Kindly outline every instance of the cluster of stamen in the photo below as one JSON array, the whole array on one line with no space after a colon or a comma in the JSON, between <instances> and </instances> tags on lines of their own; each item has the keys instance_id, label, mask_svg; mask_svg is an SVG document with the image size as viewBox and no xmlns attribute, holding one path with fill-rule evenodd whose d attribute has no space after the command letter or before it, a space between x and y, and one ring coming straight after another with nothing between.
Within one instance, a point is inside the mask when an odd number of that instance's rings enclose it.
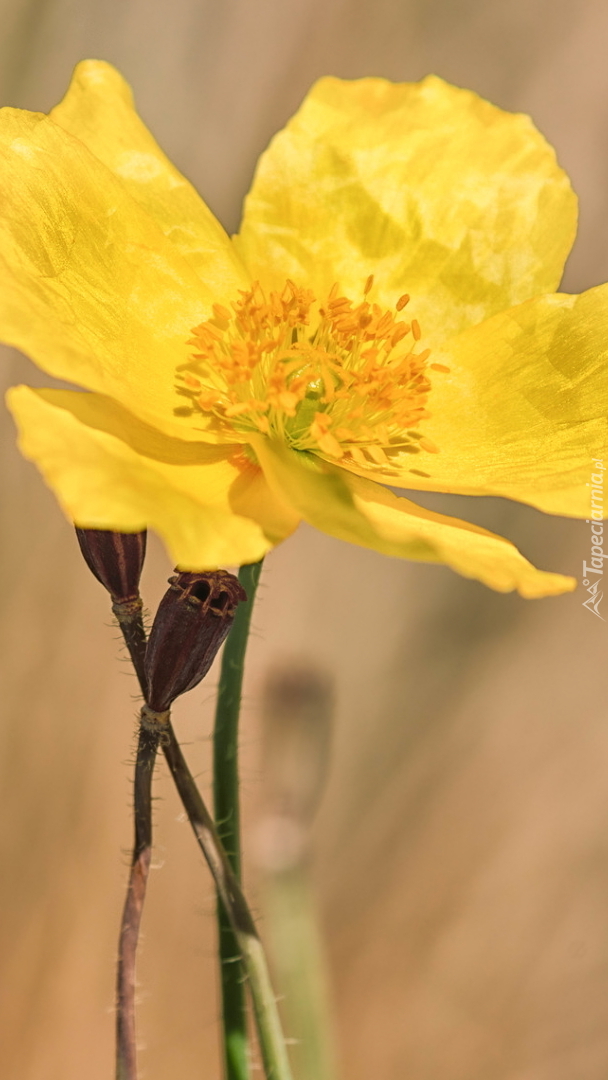
<instances>
[{"instance_id":1,"label":"cluster of stamen","mask_svg":"<svg viewBox=\"0 0 608 1080\"><path fill-rule=\"evenodd\" d=\"M429 416L426 406L430 389L429 370L448 371L443 365L428 364L429 349L418 349L422 333L416 319L407 322L400 316L410 298L402 295L391 312L367 300L374 282L371 276L365 284L362 302L356 305L333 287L324 305L318 307L313 293L288 280L281 292L272 291L267 297L257 282L228 308L216 303L212 316L195 329L190 343L196 350L189 363L180 368L181 391L227 440L246 441L249 433L281 436L292 448L320 453L325 457L366 468L375 467L390 475L391 464L402 454L435 453L438 448L416 428Z\"/></svg>"}]
</instances>

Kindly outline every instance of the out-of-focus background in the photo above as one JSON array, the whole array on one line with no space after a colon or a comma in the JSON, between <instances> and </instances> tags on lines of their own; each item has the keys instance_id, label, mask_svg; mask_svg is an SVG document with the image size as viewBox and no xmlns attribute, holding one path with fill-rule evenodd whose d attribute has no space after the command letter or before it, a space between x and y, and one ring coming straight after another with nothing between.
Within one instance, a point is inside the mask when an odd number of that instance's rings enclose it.
<instances>
[{"instance_id":1,"label":"out-of-focus background","mask_svg":"<svg viewBox=\"0 0 608 1080\"><path fill-rule=\"evenodd\" d=\"M265 565L248 672L242 742L245 842L251 852L265 796L259 692L266 672L279 661L307 658L335 676L337 704L330 775L314 829L311 874L326 946L342 1079L373 1080L603 1080L608 1074L608 683L606 624L582 607L584 592L542 602L497 595L442 568L392 561L301 528ZM86 56L112 60L132 82L141 112L159 141L232 230L258 154L321 74L415 80L432 71L509 109L528 112L556 147L581 199L580 232L564 285L576 292L608 278L608 6L601 0L177 0L1 0L0 95L2 103L46 111L62 96L75 63ZM1 1073L5 1080L105 1080L112 1075L115 946L131 838L130 785L136 693L104 595L81 562L72 532L33 468L17 456L11 420L1 419L0 518L0 832L2 875L0 885ZM209 879L161 766L156 807L157 843L139 967L142 1078L210 1080L219 1076L213 902ZM588 551L588 527L498 500L435 497L432 504L504 533L541 567L578 575ZM177 708L176 723L196 772L207 787L214 674ZM171 565L153 541L143 583L150 608L161 596ZM45 381L28 362L5 350L0 365L1 384ZM249 860L246 887L258 897L259 873Z\"/></svg>"}]
</instances>

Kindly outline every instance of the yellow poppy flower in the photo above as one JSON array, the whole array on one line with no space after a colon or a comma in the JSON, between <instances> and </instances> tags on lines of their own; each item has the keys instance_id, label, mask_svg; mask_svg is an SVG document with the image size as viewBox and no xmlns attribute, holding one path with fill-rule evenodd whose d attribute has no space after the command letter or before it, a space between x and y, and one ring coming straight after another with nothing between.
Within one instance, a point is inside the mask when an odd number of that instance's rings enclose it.
<instances>
[{"instance_id":1,"label":"yellow poppy flower","mask_svg":"<svg viewBox=\"0 0 608 1080\"><path fill-rule=\"evenodd\" d=\"M89 392L16 387L9 394L23 453L37 464L69 517L81 526L129 531L151 526L163 537L177 565L199 570L257 560L304 520L332 535L393 556L439 562L499 590L537 597L572 589L573 579L536 570L508 541L470 524L429 511L392 493L390 487L510 497L554 514L587 517L590 459L607 455L608 288L603 286L578 296L554 294L575 232L576 200L554 154L526 117L505 112L432 76L417 84L321 79L260 161L237 237L230 239L191 186L168 161L136 114L129 88L110 64L90 60L78 65L66 97L48 116L12 109L0 112L0 338L28 354L44 370Z\"/></svg>"}]
</instances>

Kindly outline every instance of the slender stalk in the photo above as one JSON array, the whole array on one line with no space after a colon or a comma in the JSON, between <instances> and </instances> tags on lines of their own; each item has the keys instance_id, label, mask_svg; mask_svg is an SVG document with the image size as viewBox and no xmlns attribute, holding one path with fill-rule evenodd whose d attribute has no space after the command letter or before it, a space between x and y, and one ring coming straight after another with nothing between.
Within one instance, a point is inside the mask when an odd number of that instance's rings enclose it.
<instances>
[{"instance_id":1,"label":"slender stalk","mask_svg":"<svg viewBox=\"0 0 608 1080\"><path fill-rule=\"evenodd\" d=\"M214 730L214 754L213 777L214 811L220 837L237 881L241 878L238 747L238 728L245 658L253 606L263 563L262 561L240 567L239 580L247 594L247 601L240 604L223 652ZM225 1080L249 1080L249 1067L245 998L238 943L225 907L220 898L217 911L224 1039L224 1058Z\"/></svg>"},{"instance_id":2,"label":"slender stalk","mask_svg":"<svg viewBox=\"0 0 608 1080\"><path fill-rule=\"evenodd\" d=\"M112 606L113 612L118 621L143 695L146 696L146 679L144 665L147 640L143 619L143 602L139 597L136 602L132 600L125 603L115 602Z\"/></svg>"},{"instance_id":3,"label":"slender stalk","mask_svg":"<svg viewBox=\"0 0 608 1080\"><path fill-rule=\"evenodd\" d=\"M139 733L134 784L134 813L135 837L127 892L120 929L117 983L117 1013L116 1080L137 1080L136 1059L135 1004L135 969L136 953L151 857L152 833L151 782L160 734L148 730L142 726Z\"/></svg>"},{"instance_id":4,"label":"slender stalk","mask_svg":"<svg viewBox=\"0 0 608 1080\"><path fill-rule=\"evenodd\" d=\"M249 985L266 1080L293 1080L275 998L271 984L264 952L250 911L214 824L188 768L173 730L169 724L167 735L162 744L165 757L196 838L211 871L221 903L226 913Z\"/></svg>"}]
</instances>

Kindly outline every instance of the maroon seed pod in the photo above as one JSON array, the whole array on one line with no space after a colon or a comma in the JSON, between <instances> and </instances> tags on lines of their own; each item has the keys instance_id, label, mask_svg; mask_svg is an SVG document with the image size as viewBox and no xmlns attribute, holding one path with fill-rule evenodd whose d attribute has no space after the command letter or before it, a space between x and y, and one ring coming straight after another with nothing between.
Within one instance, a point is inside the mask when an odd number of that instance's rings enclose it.
<instances>
[{"instance_id":1,"label":"maroon seed pod","mask_svg":"<svg viewBox=\"0 0 608 1080\"><path fill-rule=\"evenodd\" d=\"M148 691L147 704L156 712L165 712L177 697L196 686L207 673L232 624L238 603L246 599L246 593L234 575L222 570L199 573L178 571L175 576L169 579L170 587L161 601L150 634L145 657L145 671Z\"/></svg>"},{"instance_id":2,"label":"maroon seed pod","mask_svg":"<svg viewBox=\"0 0 608 1080\"><path fill-rule=\"evenodd\" d=\"M139 599L139 584L145 556L147 534L145 530L137 533L125 533L108 530L87 529L76 527L76 534L82 554L89 568L96 578L110 593L113 603L119 605Z\"/></svg>"}]
</instances>

